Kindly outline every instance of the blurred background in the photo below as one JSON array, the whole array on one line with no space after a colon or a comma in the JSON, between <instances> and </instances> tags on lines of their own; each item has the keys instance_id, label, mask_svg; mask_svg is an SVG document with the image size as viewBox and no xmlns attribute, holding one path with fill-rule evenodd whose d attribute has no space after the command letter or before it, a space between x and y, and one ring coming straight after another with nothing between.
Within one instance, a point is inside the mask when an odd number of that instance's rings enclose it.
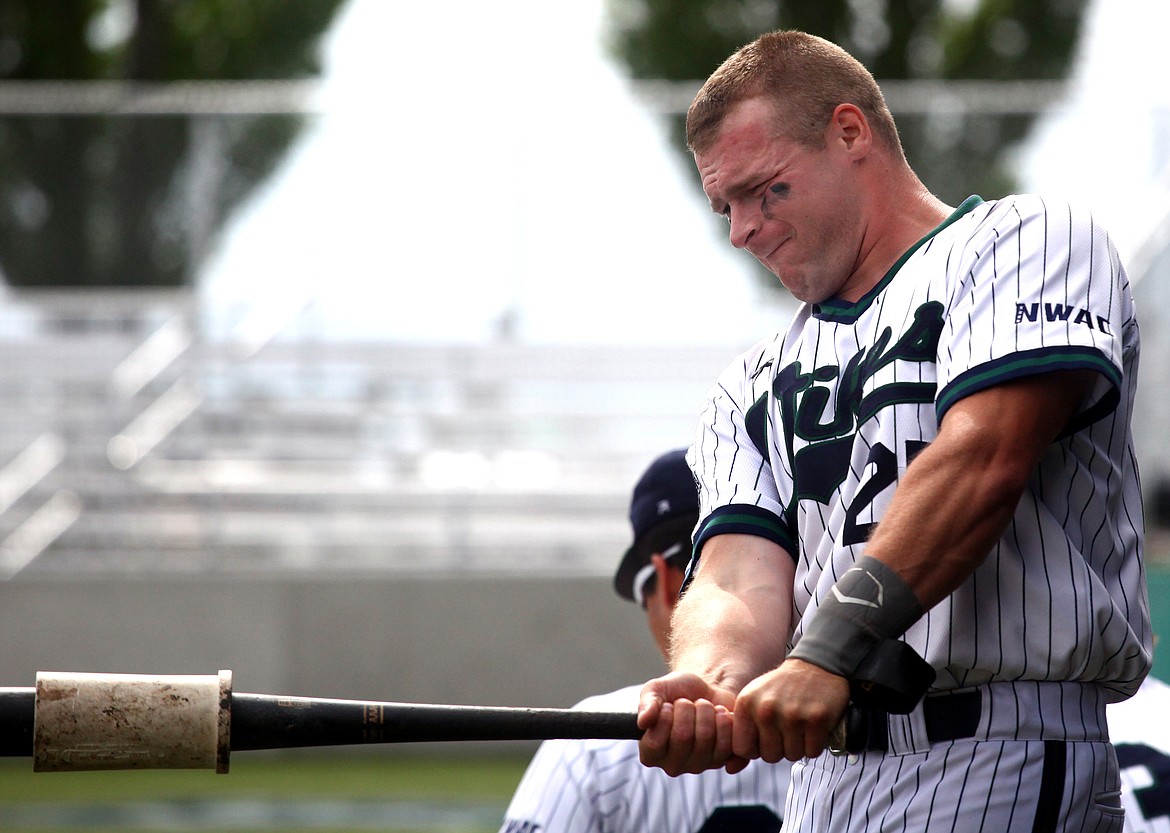
<instances>
[{"instance_id":1,"label":"blurred background","mask_svg":"<svg viewBox=\"0 0 1170 833\"><path fill-rule=\"evenodd\" d=\"M401 0L4 0L0 7L0 684L32 686L36 670L205 673L231 668L239 691L428 702L558 706L656 674L660 666L637 609L613 596L609 578L630 537L625 511L632 482L660 451L687 444L708 385L735 354L786 323L794 308L775 280L725 242L725 226L709 212L681 139L681 114L702 79L734 49L764 30L791 25L838 40L874 70L897 117L911 164L945 201L1034 190L1087 202L1111 230L1135 284L1145 343L1137 431L1146 498L1155 625L1170 626L1170 465L1166 303L1170 266L1170 98L1158 67L1170 9L1162 0L622 0L408 3ZM435 815L452 796L396 795L339 829L492 829L531 746L493 746L486 794L449 773L485 750L444 749L444 781L472 804L465 814ZM0 825L7 829L95 828L116 791L55 774L29 784L15 767L0 769ZM299 829L262 801L208 816L143 778L110 829ZM102 788L62 811L74 782ZM234 764L224 785L246 783L246 763ZM349 761L311 770L354 777ZM312 811L354 815L353 800ZM416 763L436 750L395 749Z\"/></svg>"}]
</instances>

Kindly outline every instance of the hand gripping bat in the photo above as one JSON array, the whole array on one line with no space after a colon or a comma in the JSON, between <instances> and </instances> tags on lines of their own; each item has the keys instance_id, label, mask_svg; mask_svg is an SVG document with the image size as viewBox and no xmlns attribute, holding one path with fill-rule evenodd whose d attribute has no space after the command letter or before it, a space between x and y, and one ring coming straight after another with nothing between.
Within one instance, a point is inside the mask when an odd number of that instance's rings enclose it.
<instances>
[{"instance_id":1,"label":"hand gripping bat","mask_svg":"<svg viewBox=\"0 0 1170 833\"><path fill-rule=\"evenodd\" d=\"M585 738L637 739L641 736L634 713L589 712L563 709L437 705L234 693L230 670L218 674L157 676L38 672L35 688L0 688L0 756L31 757L36 772L129 769L210 769L227 774L232 751L368 744L441 741L574 739Z\"/></svg>"}]
</instances>

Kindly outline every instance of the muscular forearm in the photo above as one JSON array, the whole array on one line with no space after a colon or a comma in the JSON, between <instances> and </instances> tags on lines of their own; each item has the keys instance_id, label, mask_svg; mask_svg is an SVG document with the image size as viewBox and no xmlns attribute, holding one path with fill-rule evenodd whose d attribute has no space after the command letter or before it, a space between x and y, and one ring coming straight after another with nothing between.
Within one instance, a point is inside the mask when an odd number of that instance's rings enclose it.
<instances>
[{"instance_id":1,"label":"muscular forearm","mask_svg":"<svg viewBox=\"0 0 1170 833\"><path fill-rule=\"evenodd\" d=\"M717 687L736 693L754 678L776 666L783 660L790 623L792 574L792 559L774 544L754 536L724 535L710 540L705 547L695 579L676 607L672 625L671 669L695 673Z\"/></svg>"}]
</instances>

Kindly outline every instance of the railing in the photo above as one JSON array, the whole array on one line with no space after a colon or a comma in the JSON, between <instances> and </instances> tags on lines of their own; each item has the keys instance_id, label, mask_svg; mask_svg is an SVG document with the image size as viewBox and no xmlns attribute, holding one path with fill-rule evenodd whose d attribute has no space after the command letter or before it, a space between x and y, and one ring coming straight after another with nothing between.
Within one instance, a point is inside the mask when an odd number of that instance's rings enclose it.
<instances>
[{"instance_id":1,"label":"railing","mask_svg":"<svg viewBox=\"0 0 1170 833\"><path fill-rule=\"evenodd\" d=\"M191 323L192 303L181 293L102 292L90 295L23 294L8 308L7 327L0 327L0 553L0 576L26 571L436 570L441 569L607 572L629 540L625 516L629 489L647 461L668 447L687 444L705 390L731 355L730 348L539 347L505 343L447 346L376 343L303 343L275 340L243 355L235 342L202 340Z\"/></svg>"}]
</instances>

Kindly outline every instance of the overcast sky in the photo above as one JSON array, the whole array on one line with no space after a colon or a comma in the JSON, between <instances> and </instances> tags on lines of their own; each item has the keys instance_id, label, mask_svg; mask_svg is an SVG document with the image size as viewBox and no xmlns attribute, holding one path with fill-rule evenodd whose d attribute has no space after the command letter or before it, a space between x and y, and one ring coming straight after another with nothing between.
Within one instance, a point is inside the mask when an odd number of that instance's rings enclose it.
<instances>
[{"instance_id":1,"label":"overcast sky","mask_svg":"<svg viewBox=\"0 0 1170 833\"><path fill-rule=\"evenodd\" d=\"M208 294L218 301L278 296L280 304L314 299L306 321L333 332L403 339L476 340L489 336L512 308L516 333L527 341L711 341L723 343L772 327L754 313L762 294L749 274L747 260L720 240L721 230L684 174L682 158L667 146L662 125L633 102L612 64L600 55L600 2L549 3L544 0L456 0L441 4L392 4L374 0L351 0L328 43L329 105L342 111L324 118L235 228L207 277Z\"/></svg>"},{"instance_id":2,"label":"overcast sky","mask_svg":"<svg viewBox=\"0 0 1170 833\"><path fill-rule=\"evenodd\" d=\"M203 288L212 309L263 310L267 323L295 322L288 332L414 340L473 341L489 337L510 319L513 333L523 340L746 344L785 322L790 308L781 293L763 291L744 254L731 249L665 135L662 123L635 103L602 46L602 0L556 4L541 0L456 0L435 4L351 0L327 40L328 116L319 118L270 185L238 217L206 273ZM1073 103L1091 105L1044 121L1040 142L1022 156L1022 179L1027 188L1088 198L1117 231L1123 250L1136 245L1148 202L1166 197L1151 188L1151 165L1164 164L1170 130L1150 123L1148 101L1163 76L1153 65L1164 49L1154 41L1170 28L1170 4L1162 0L1099 0L1089 16L1091 35L1074 78Z\"/></svg>"},{"instance_id":3,"label":"overcast sky","mask_svg":"<svg viewBox=\"0 0 1170 833\"><path fill-rule=\"evenodd\" d=\"M1124 259L1130 260L1158 222L1165 222L1170 192L1170 93L1165 82L1166 33L1170 31L1170 3L1165 0L1092 0L1086 22L1089 35L1083 42L1071 80L1069 100L1041 121L1019 162L1023 188L1085 201L1108 226Z\"/></svg>"}]
</instances>

